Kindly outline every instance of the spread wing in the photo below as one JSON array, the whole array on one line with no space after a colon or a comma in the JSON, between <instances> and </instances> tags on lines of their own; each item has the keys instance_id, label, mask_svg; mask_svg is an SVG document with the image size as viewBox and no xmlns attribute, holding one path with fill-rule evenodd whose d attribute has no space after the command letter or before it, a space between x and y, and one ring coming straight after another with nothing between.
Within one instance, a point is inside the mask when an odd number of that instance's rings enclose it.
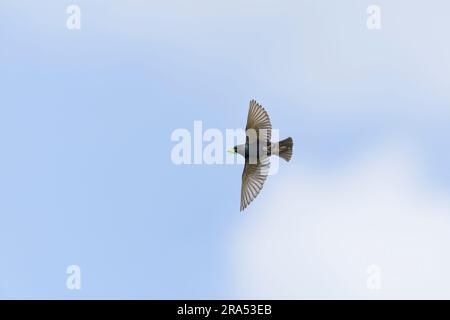
<instances>
[{"instance_id":1,"label":"spread wing","mask_svg":"<svg viewBox=\"0 0 450 320\"><path fill-rule=\"evenodd\" d=\"M270 162L269 157L259 160L257 164L250 164L247 159L246 161L242 177L241 196L240 211L243 211L257 196L260 192L267 177L270 166Z\"/></svg>"},{"instance_id":2,"label":"spread wing","mask_svg":"<svg viewBox=\"0 0 450 320\"><path fill-rule=\"evenodd\" d=\"M255 130L260 140L266 141L270 141L271 137L271 131L272 127L269 116L266 110L254 100L251 100L250 102L248 115L246 128L247 136L250 144L255 142L255 134L249 134L247 130L251 129Z\"/></svg>"}]
</instances>

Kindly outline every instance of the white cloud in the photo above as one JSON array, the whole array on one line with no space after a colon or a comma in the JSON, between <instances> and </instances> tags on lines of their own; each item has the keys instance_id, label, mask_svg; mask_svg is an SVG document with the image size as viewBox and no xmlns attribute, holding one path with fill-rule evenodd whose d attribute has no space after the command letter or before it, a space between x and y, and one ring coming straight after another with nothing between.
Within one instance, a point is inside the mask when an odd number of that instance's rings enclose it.
<instances>
[{"instance_id":1,"label":"white cloud","mask_svg":"<svg viewBox=\"0 0 450 320\"><path fill-rule=\"evenodd\" d=\"M271 178L257 207L242 217L242 224L234 236L231 257L233 264L233 285L242 298L450 298L450 206L448 196L432 189L420 175L421 167L414 159L418 158L416 154L397 144L384 147L364 155L337 173L311 173L311 168L303 167L299 169L287 166L280 169L280 175ZM380 291L367 290L367 268L372 265L380 266L382 271Z\"/></svg>"}]
</instances>

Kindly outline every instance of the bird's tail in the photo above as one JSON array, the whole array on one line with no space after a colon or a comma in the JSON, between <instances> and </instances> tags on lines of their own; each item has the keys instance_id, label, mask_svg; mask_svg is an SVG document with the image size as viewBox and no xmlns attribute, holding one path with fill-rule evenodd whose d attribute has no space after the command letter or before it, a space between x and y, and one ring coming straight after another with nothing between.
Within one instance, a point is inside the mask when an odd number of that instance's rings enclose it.
<instances>
[{"instance_id":1,"label":"bird's tail","mask_svg":"<svg viewBox=\"0 0 450 320\"><path fill-rule=\"evenodd\" d=\"M288 162L290 161L292 157L293 147L293 141L291 137L288 138L283 140L278 143L279 151L278 155L286 161Z\"/></svg>"}]
</instances>

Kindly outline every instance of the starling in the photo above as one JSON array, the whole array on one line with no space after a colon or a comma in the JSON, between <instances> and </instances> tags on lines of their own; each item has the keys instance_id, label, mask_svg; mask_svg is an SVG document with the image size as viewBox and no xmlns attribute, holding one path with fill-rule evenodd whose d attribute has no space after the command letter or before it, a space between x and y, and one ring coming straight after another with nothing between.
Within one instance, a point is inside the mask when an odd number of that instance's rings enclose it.
<instances>
[{"instance_id":1,"label":"starling","mask_svg":"<svg viewBox=\"0 0 450 320\"><path fill-rule=\"evenodd\" d=\"M242 176L240 211L242 211L255 199L260 192L267 177L269 169L271 155L276 155L287 161L291 160L293 147L293 141L291 137L276 143L271 143L271 132L272 128L269 116L265 109L254 100L250 101L246 130L246 143L235 147L228 152L239 154L245 158L245 164Z\"/></svg>"}]
</instances>

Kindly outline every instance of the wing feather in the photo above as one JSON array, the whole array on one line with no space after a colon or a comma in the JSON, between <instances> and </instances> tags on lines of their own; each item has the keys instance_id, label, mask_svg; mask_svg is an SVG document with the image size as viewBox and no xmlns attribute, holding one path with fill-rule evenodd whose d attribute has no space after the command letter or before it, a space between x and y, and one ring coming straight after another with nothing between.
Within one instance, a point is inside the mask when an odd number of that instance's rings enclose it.
<instances>
[{"instance_id":1,"label":"wing feather","mask_svg":"<svg viewBox=\"0 0 450 320\"><path fill-rule=\"evenodd\" d=\"M265 181L267 177L270 166L269 158L259 160L257 164L250 164L247 160L245 165L242 177L241 195L241 199L240 210L242 211L256 198L262 189Z\"/></svg>"},{"instance_id":2,"label":"wing feather","mask_svg":"<svg viewBox=\"0 0 450 320\"><path fill-rule=\"evenodd\" d=\"M249 110L247 119L246 132L250 129L255 130L260 140L266 141L270 141L271 137L271 133L272 127L270 119L268 114L266 110L259 104L255 100L251 100L249 106ZM246 134L251 139L250 143L254 143L252 135Z\"/></svg>"}]
</instances>

